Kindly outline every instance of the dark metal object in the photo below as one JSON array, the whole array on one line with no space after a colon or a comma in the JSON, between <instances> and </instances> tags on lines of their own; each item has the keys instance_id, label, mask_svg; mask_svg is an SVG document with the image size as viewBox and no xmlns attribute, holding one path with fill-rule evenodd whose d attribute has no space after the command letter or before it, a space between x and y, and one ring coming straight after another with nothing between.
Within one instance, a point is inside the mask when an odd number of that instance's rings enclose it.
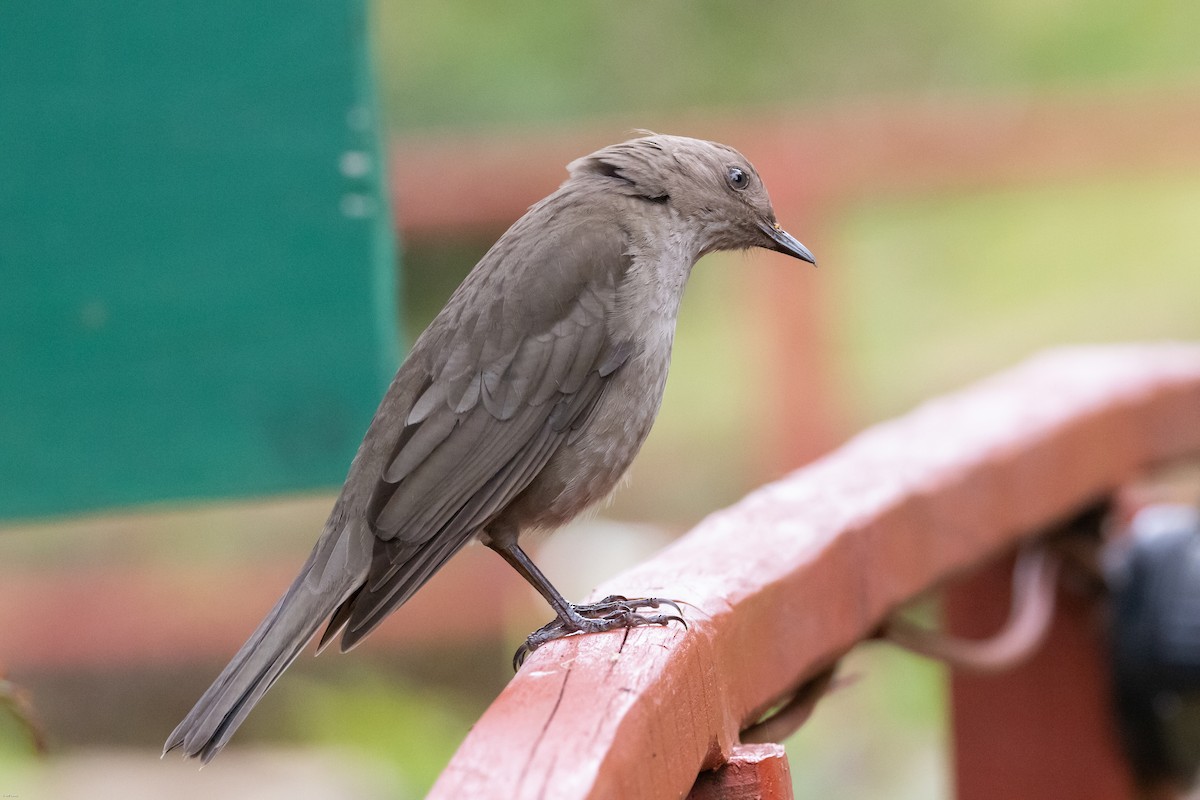
<instances>
[{"instance_id":1,"label":"dark metal object","mask_svg":"<svg viewBox=\"0 0 1200 800\"><path fill-rule=\"evenodd\" d=\"M1200 512L1189 507L1160 505L1143 509L1132 521L1129 537L1114 544L1108 556L1112 601L1111 640L1116 708L1123 739L1138 782L1147 787L1168 783L1182 788L1192 783L1200 766Z\"/></svg>"}]
</instances>

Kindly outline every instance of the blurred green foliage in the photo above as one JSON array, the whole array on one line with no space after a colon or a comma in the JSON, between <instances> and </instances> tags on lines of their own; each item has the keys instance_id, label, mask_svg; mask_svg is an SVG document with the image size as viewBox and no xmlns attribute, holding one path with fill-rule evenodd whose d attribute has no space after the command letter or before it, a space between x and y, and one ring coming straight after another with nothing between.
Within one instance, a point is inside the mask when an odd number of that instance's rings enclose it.
<instances>
[{"instance_id":1,"label":"blurred green foliage","mask_svg":"<svg viewBox=\"0 0 1200 800\"><path fill-rule=\"evenodd\" d=\"M972 193L883 200L858 207L843 224L835 247L837 259L854 267L837 273L839 315L836 321L846 346L847 402L855 406L857 419L878 419L898 414L923 399L1002 368L1045 345L1142 339L1199 338L1200 244L1195 220L1200 219L1200 180L1194 176L1103 177L1069 184L977 191Z\"/></svg>"},{"instance_id":2,"label":"blurred green foliage","mask_svg":"<svg viewBox=\"0 0 1200 800\"><path fill-rule=\"evenodd\" d=\"M845 658L832 691L819 703L811 719L786 742L793 779L796 800L823 800L827 798L929 798L949 796L949 776L945 721L948 711L945 690L946 671L940 666L879 642L861 646Z\"/></svg>"},{"instance_id":3,"label":"blurred green foliage","mask_svg":"<svg viewBox=\"0 0 1200 800\"><path fill-rule=\"evenodd\" d=\"M399 797L421 797L426 794L481 711L475 703L465 701L461 694L404 681L393 674L384 678L381 674L344 664L347 670L336 685L298 680L288 691L295 702L289 702L296 734L305 741L339 749L350 749L386 768Z\"/></svg>"},{"instance_id":4,"label":"blurred green foliage","mask_svg":"<svg viewBox=\"0 0 1200 800\"><path fill-rule=\"evenodd\" d=\"M710 110L807 105L889 93L994 91L1053 85L1128 86L1196 79L1200 64L1196 35L1200 27L1200 5L1184 0L1132 4L1109 0L1030 0L966 4L943 0L910 3L844 2L797 3L780 0L740 3L723 0L660 0L653 2L584 0L556 3L522 0L508 3L377 0L376 15L385 103L393 129L527 125L592 116L649 117L698 108Z\"/></svg>"}]
</instances>

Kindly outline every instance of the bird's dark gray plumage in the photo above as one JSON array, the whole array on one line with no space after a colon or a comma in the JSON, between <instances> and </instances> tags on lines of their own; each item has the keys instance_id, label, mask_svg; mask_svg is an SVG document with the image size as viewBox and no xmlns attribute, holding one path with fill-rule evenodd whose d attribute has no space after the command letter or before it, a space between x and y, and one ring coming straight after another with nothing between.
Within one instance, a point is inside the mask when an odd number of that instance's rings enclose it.
<instances>
[{"instance_id":1,"label":"bird's dark gray plumage","mask_svg":"<svg viewBox=\"0 0 1200 800\"><path fill-rule=\"evenodd\" d=\"M569 164L569 179L515 223L487 253L416 342L382 401L314 550L293 584L169 738L165 746L208 761L220 751L254 705L328 619L321 647L341 633L341 650L352 648L474 537L496 550L545 596L559 617L529 639L528 649L565 633L666 622L671 616L636 613L661 601L613 599L596 607L570 606L518 547L520 533L559 526L610 492L631 463L657 414L668 370L678 308L690 270L702 254L763 246L812 262L810 252L778 226L765 188L749 161L731 147L684 137L649 135L605 148Z\"/></svg>"}]
</instances>

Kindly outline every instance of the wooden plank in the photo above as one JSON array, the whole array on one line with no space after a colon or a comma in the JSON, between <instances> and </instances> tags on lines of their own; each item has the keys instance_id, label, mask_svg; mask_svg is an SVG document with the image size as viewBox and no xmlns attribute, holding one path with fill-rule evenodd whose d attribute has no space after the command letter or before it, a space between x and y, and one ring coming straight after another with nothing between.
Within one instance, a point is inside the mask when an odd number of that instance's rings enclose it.
<instances>
[{"instance_id":1,"label":"wooden plank","mask_svg":"<svg viewBox=\"0 0 1200 800\"><path fill-rule=\"evenodd\" d=\"M552 642L534 655L473 729L431 792L434 798L534 798L679 797L691 788L699 772L726 763L743 728L870 633L900 605L946 579L1011 548L1015 542L1088 505L1153 463L1200 452L1200 346L1160 345L1055 350L959 393L930 401L904 417L872 428L830 455L712 516L654 558L597 589L597 594L674 596L687 604L690 628L647 628Z\"/></svg>"}]
</instances>

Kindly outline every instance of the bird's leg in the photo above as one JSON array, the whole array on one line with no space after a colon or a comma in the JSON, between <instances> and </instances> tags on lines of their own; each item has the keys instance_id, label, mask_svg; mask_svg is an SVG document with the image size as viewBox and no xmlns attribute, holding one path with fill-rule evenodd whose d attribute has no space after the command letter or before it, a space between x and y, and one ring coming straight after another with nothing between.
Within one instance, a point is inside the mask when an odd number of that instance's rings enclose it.
<instances>
[{"instance_id":1,"label":"bird's leg","mask_svg":"<svg viewBox=\"0 0 1200 800\"><path fill-rule=\"evenodd\" d=\"M545 576L516 543L501 544L493 540L488 545L499 554L541 594L556 612L556 619L529 635L514 656L514 669L518 668L529 654L546 642L578 632L589 633L648 625L665 625L672 621L677 621L687 626L675 601L659 598L644 598L630 599L614 594L595 604L573 605L566 601ZM639 614L640 609L656 609L662 606L671 606L677 614Z\"/></svg>"}]
</instances>

